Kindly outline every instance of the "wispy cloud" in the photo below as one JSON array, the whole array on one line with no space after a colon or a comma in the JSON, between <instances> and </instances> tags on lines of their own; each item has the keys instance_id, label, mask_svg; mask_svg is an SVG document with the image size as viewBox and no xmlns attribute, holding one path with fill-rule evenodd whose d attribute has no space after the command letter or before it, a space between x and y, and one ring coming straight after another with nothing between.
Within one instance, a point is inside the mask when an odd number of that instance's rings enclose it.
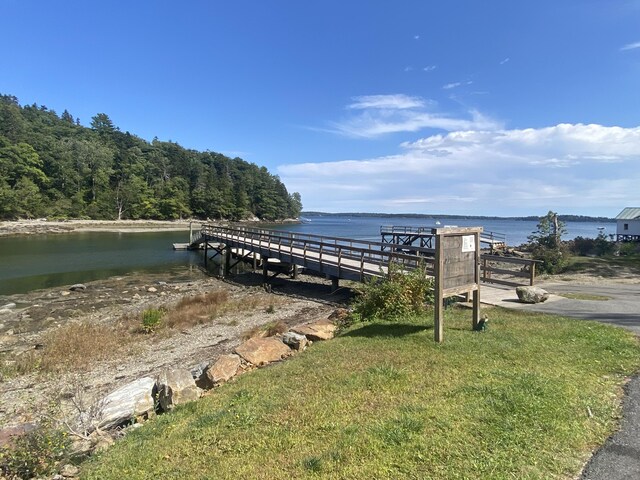
<instances>
[{"instance_id":1,"label":"wispy cloud","mask_svg":"<svg viewBox=\"0 0 640 480\"><path fill-rule=\"evenodd\" d=\"M437 66L438 65L428 65L424 67L423 66L423 71L428 72L430 72L436 70Z\"/></svg>"},{"instance_id":2,"label":"wispy cloud","mask_svg":"<svg viewBox=\"0 0 640 480\"><path fill-rule=\"evenodd\" d=\"M420 39L420 35L414 35L414 40L418 40Z\"/></svg>"},{"instance_id":3,"label":"wispy cloud","mask_svg":"<svg viewBox=\"0 0 640 480\"><path fill-rule=\"evenodd\" d=\"M435 102L418 97L397 94L395 95L374 95L354 97L353 102L346 107L348 111L358 112L340 121L330 122L328 131L355 138L372 138L386 134L402 132L414 132L427 128L433 128L447 131L472 129L493 130L502 128L502 124L476 110L469 110L465 117L457 117L444 113L431 111L435 108Z\"/></svg>"},{"instance_id":4,"label":"wispy cloud","mask_svg":"<svg viewBox=\"0 0 640 480\"><path fill-rule=\"evenodd\" d=\"M503 65L509 62L511 58L507 57L505 58L501 61L499 63L501 64L499 65Z\"/></svg>"},{"instance_id":5,"label":"wispy cloud","mask_svg":"<svg viewBox=\"0 0 640 480\"><path fill-rule=\"evenodd\" d=\"M470 81L460 82L456 82L448 83L442 86L443 89L448 90L453 89L459 87L463 85L469 85L473 84L473 81L469 80Z\"/></svg>"},{"instance_id":6,"label":"wispy cloud","mask_svg":"<svg viewBox=\"0 0 640 480\"><path fill-rule=\"evenodd\" d=\"M301 192L307 209L353 210L389 212L424 212L518 214L528 214L555 209L570 213L614 214L619 207L636 202L640 173L637 165L640 148L640 127L628 128L578 124L560 124L544 128L484 130L459 130L402 143L397 154L381 157L320 163L303 163L280 166L278 171L288 187Z\"/></svg>"},{"instance_id":7,"label":"wispy cloud","mask_svg":"<svg viewBox=\"0 0 640 480\"><path fill-rule=\"evenodd\" d=\"M640 42L635 42L633 43L627 44L620 48L621 51L630 50L640 48Z\"/></svg>"},{"instance_id":8,"label":"wispy cloud","mask_svg":"<svg viewBox=\"0 0 640 480\"><path fill-rule=\"evenodd\" d=\"M347 105L347 109L405 109L420 108L425 106L426 101L420 97L410 96L402 94L391 94L387 95L371 95L357 96L352 98L352 103Z\"/></svg>"}]
</instances>

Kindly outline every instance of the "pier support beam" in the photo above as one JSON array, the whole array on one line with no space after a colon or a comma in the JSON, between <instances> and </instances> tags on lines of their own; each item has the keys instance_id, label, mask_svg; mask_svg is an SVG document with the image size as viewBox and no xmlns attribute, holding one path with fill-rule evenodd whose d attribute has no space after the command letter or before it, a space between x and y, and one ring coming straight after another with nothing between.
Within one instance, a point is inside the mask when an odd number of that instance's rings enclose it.
<instances>
[{"instance_id":1,"label":"pier support beam","mask_svg":"<svg viewBox=\"0 0 640 480\"><path fill-rule=\"evenodd\" d=\"M331 279L332 283L331 292L334 293L339 289L339 278L337 277L332 276Z\"/></svg>"}]
</instances>

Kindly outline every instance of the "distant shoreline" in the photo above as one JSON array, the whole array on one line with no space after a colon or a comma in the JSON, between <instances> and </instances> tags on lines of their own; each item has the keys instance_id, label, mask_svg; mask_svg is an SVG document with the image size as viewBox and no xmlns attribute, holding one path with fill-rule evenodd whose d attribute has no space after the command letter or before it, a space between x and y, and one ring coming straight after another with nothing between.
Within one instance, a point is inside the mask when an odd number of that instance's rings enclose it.
<instances>
[{"instance_id":1,"label":"distant shoreline","mask_svg":"<svg viewBox=\"0 0 640 480\"><path fill-rule=\"evenodd\" d=\"M59 220L34 219L32 220L0 221L0 237L16 235L51 234L60 234L78 232L140 233L147 232L178 231L188 231L191 223L194 230L200 229L200 226L206 223L221 224L226 224L230 222L221 220L209 221L195 219L167 221L157 220L81 220L77 219ZM295 218L277 221L255 221L233 222L248 225L266 225L292 223L299 223Z\"/></svg>"},{"instance_id":2,"label":"distant shoreline","mask_svg":"<svg viewBox=\"0 0 640 480\"><path fill-rule=\"evenodd\" d=\"M406 213L395 214L391 213L375 213L355 212L333 213L313 211L301 212L301 218L307 217L326 216L342 216L359 217L382 218L399 218L397 217L431 219L435 220L442 219L458 219L481 220L504 220L527 221L539 221L541 217L535 216L520 216L512 217L486 216L439 214L428 214ZM597 217L577 215L558 215L559 220L565 222L592 222L615 223L616 219L607 217Z\"/></svg>"}]
</instances>

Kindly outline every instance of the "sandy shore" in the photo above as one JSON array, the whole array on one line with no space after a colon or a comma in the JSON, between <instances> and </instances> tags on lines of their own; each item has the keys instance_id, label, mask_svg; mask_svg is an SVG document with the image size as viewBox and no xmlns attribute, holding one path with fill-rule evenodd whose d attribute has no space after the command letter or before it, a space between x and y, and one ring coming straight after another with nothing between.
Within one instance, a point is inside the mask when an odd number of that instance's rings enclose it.
<instances>
[{"instance_id":1,"label":"sandy shore","mask_svg":"<svg viewBox=\"0 0 640 480\"><path fill-rule=\"evenodd\" d=\"M42 219L26 220L0 222L0 236L80 232L129 232L174 231L188 231L191 223L194 229L200 228L202 221L181 220L171 221L141 220L123 220L119 221L101 220L75 220L53 221Z\"/></svg>"}]
</instances>

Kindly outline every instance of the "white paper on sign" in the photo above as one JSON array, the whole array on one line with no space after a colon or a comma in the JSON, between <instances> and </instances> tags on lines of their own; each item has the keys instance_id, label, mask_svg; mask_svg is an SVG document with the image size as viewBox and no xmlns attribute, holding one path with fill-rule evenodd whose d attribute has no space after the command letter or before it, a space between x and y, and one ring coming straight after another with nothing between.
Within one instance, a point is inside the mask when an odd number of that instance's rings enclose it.
<instances>
[{"instance_id":1,"label":"white paper on sign","mask_svg":"<svg viewBox=\"0 0 640 480\"><path fill-rule=\"evenodd\" d=\"M475 250L475 236L473 235L466 235L462 237L462 252L474 252Z\"/></svg>"}]
</instances>

